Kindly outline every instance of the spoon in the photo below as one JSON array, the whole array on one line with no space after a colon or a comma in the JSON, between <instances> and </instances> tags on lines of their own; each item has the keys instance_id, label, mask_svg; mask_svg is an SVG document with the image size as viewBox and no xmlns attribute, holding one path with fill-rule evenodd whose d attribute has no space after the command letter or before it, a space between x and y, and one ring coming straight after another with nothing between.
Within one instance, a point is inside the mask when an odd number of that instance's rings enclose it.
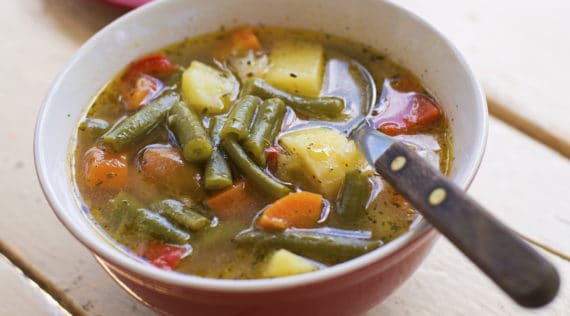
<instances>
[{"instance_id":1,"label":"spoon","mask_svg":"<svg viewBox=\"0 0 570 316\"><path fill-rule=\"evenodd\" d=\"M357 115L355 119L347 124L345 134L355 140L367 160L388 183L409 202L441 233L446 237L516 302L525 307L540 307L550 302L555 296L559 287L559 276L554 267L506 226L495 218L479 204L406 145L378 131L371 126L365 115ZM365 93L368 98L366 114L376 105L376 86L373 78L366 68L354 60L349 63L358 70L362 80L367 86ZM329 78L339 77L343 67L330 67Z\"/></svg>"}]
</instances>

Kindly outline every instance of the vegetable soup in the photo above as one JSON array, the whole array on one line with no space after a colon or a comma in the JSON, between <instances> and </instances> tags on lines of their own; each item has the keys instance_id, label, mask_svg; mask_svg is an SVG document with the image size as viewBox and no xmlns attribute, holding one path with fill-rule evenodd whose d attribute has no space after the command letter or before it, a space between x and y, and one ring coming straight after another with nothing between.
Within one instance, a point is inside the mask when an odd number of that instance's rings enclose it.
<instances>
[{"instance_id":1,"label":"vegetable soup","mask_svg":"<svg viewBox=\"0 0 570 316\"><path fill-rule=\"evenodd\" d=\"M280 277L314 271L349 260L378 248L407 231L417 215L416 211L369 166L354 141L345 135L346 124L365 115L375 128L407 144L444 173L449 172L452 162L451 131L442 109L411 73L367 46L321 33L264 27L243 27L185 40L134 61L108 83L96 97L78 127L73 159L73 175L78 194L92 219L117 245L136 258L159 268L211 278L244 279ZM358 76L357 62L368 70L379 88L376 104L370 110L366 100L367 83Z\"/></svg>"}]
</instances>

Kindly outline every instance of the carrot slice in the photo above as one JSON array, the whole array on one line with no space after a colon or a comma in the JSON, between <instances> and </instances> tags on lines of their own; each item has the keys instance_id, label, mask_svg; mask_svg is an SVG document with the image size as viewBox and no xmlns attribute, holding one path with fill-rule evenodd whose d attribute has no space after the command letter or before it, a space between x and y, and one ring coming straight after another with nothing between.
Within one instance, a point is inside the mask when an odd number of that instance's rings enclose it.
<instances>
[{"instance_id":1,"label":"carrot slice","mask_svg":"<svg viewBox=\"0 0 570 316\"><path fill-rule=\"evenodd\" d=\"M199 182L197 179L200 171L195 166L185 162L179 149L168 146L151 145L144 150L140 162L140 171L144 179L171 189L188 192L195 192L199 187Z\"/></svg>"},{"instance_id":2,"label":"carrot slice","mask_svg":"<svg viewBox=\"0 0 570 316\"><path fill-rule=\"evenodd\" d=\"M264 210L258 221L258 225L268 230L282 230L289 227L304 228L310 228L316 225L321 215L323 203L323 199L322 195L303 191L290 194L278 200Z\"/></svg>"},{"instance_id":3,"label":"carrot slice","mask_svg":"<svg viewBox=\"0 0 570 316\"><path fill-rule=\"evenodd\" d=\"M231 55L235 55L248 50L260 51L264 49L263 48L258 38L255 34L252 27L247 25L236 28L227 39L215 47L214 52L213 52L216 58L222 60L226 58Z\"/></svg>"},{"instance_id":4,"label":"carrot slice","mask_svg":"<svg viewBox=\"0 0 570 316\"><path fill-rule=\"evenodd\" d=\"M128 182L128 167L126 154L117 154L109 152L97 147L93 147L86 152L85 157L85 176L87 186L91 188L118 189L125 187Z\"/></svg>"},{"instance_id":5,"label":"carrot slice","mask_svg":"<svg viewBox=\"0 0 570 316\"><path fill-rule=\"evenodd\" d=\"M137 79L131 82L126 82L121 86L123 98L123 102L126 109L130 111L135 111L155 98L160 94L164 87L163 83L159 80L151 76L142 73Z\"/></svg>"},{"instance_id":6,"label":"carrot slice","mask_svg":"<svg viewBox=\"0 0 570 316\"><path fill-rule=\"evenodd\" d=\"M258 51L262 50L262 47L260 41L254 33L252 27L248 25L237 28L232 34L231 37L232 49L236 51L244 51L250 49L254 49L252 50Z\"/></svg>"},{"instance_id":7,"label":"carrot slice","mask_svg":"<svg viewBox=\"0 0 570 316\"><path fill-rule=\"evenodd\" d=\"M221 219L226 219L239 217L240 215L247 214L251 214L257 211L259 206L258 200L254 194L248 191L247 187L245 182L239 182L231 187L206 200L206 206L217 216Z\"/></svg>"}]
</instances>

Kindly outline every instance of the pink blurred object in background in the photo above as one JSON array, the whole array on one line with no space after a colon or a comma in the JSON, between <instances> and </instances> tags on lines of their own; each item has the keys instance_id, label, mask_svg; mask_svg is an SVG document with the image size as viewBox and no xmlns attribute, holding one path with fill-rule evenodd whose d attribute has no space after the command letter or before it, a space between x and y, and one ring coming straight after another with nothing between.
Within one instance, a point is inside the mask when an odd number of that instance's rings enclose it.
<instances>
[{"instance_id":1,"label":"pink blurred object in background","mask_svg":"<svg viewBox=\"0 0 570 316\"><path fill-rule=\"evenodd\" d=\"M101 0L101 1L114 5L126 8L135 8L140 6L153 0Z\"/></svg>"}]
</instances>

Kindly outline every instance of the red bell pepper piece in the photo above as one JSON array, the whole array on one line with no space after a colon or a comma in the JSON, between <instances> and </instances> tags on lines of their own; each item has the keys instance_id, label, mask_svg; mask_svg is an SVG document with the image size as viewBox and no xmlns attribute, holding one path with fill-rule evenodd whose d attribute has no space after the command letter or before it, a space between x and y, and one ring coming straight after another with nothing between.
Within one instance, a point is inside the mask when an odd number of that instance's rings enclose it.
<instances>
[{"instance_id":1,"label":"red bell pepper piece","mask_svg":"<svg viewBox=\"0 0 570 316\"><path fill-rule=\"evenodd\" d=\"M158 96L164 87L163 83L155 77L170 73L178 69L176 65L171 63L164 55L150 55L139 60L131 64L121 79L121 90L125 107L129 110L138 110L141 106L146 104Z\"/></svg>"},{"instance_id":2,"label":"red bell pepper piece","mask_svg":"<svg viewBox=\"0 0 570 316\"><path fill-rule=\"evenodd\" d=\"M163 55L159 54L150 55L132 63L128 69L125 73L124 78L131 78L139 76L141 74L145 74L153 76L158 76L170 73L178 69L176 65L172 63Z\"/></svg>"},{"instance_id":3,"label":"red bell pepper piece","mask_svg":"<svg viewBox=\"0 0 570 316\"><path fill-rule=\"evenodd\" d=\"M147 258L151 264L159 268L167 270L173 270L187 250L183 247L164 244L154 242L150 242L142 255Z\"/></svg>"},{"instance_id":4,"label":"red bell pepper piece","mask_svg":"<svg viewBox=\"0 0 570 316\"><path fill-rule=\"evenodd\" d=\"M137 78L123 83L122 89L123 102L126 109L132 111L138 110L142 106L148 103L159 95L164 88L163 83L157 78L144 74L140 74Z\"/></svg>"},{"instance_id":5,"label":"red bell pepper piece","mask_svg":"<svg viewBox=\"0 0 570 316\"><path fill-rule=\"evenodd\" d=\"M442 112L436 104L435 100L426 94L418 91L420 88L415 86L409 81L405 79L386 79L383 86L381 101L381 113L373 119L376 128L388 135L393 136L408 133L416 133L440 119Z\"/></svg>"},{"instance_id":6,"label":"red bell pepper piece","mask_svg":"<svg viewBox=\"0 0 570 316\"><path fill-rule=\"evenodd\" d=\"M268 166L271 171L275 171L277 169L278 159L279 155L285 154L285 153L281 147L275 146L271 146L264 150L265 151L267 163Z\"/></svg>"}]
</instances>

